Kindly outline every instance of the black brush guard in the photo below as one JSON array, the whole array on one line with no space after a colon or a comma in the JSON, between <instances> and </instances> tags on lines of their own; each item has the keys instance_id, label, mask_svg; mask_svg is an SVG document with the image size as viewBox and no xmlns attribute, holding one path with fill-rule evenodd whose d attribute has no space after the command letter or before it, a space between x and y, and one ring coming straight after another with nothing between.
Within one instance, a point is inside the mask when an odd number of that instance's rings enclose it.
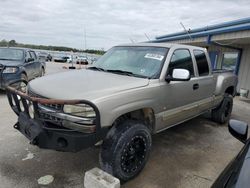
<instances>
[{"instance_id":1,"label":"black brush guard","mask_svg":"<svg viewBox=\"0 0 250 188\"><path fill-rule=\"evenodd\" d=\"M49 99L29 96L27 93L20 91L20 88L17 89L9 85L6 89L8 100L11 107L18 117L18 121L13 127L18 130L28 138L32 144L36 145L41 148L51 149L55 150L62 151L76 152L81 150L92 146L99 141L104 138L108 130L105 128L101 128L100 121L100 116L99 111L96 106L92 103L88 101L84 100L65 100ZM91 133L85 133L53 124L53 120L48 121L41 116L41 110L39 109L39 105L76 105L78 104L86 104L90 106L94 109L96 116L94 120L94 125L90 126ZM31 114L30 108L33 108L33 113ZM12 83L11 85L16 85L16 83Z\"/></svg>"}]
</instances>

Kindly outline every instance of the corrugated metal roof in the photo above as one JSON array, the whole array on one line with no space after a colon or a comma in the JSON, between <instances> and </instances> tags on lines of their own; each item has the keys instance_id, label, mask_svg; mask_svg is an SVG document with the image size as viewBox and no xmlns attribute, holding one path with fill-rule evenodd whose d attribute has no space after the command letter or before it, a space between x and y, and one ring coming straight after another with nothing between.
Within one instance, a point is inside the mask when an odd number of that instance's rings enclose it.
<instances>
[{"instance_id":1,"label":"corrugated metal roof","mask_svg":"<svg viewBox=\"0 0 250 188\"><path fill-rule=\"evenodd\" d=\"M192 38L202 37L206 36L233 32L246 30L250 30L250 18L246 18L242 19L233 21L227 22L220 24L213 25L200 28L191 30L188 31L189 34L186 34L188 33L184 31L166 35L156 37L156 40L152 41L153 42L165 42L169 41L178 40L189 38L191 37Z\"/></svg>"}]
</instances>

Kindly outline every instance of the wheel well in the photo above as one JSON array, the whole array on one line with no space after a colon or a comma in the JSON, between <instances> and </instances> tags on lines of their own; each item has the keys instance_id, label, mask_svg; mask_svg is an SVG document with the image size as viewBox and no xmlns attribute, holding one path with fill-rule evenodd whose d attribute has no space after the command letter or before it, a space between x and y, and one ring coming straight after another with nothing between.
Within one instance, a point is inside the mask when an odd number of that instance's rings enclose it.
<instances>
[{"instance_id":1,"label":"wheel well","mask_svg":"<svg viewBox=\"0 0 250 188\"><path fill-rule=\"evenodd\" d=\"M118 124L128 119L139 120L143 122L149 129L152 133L153 132L155 125L155 117L153 109L149 108L143 108L138 110L132 111L122 115L115 120L113 124L114 125Z\"/></svg>"},{"instance_id":2,"label":"wheel well","mask_svg":"<svg viewBox=\"0 0 250 188\"><path fill-rule=\"evenodd\" d=\"M228 87L225 91L225 93L229 94L233 96L234 96L235 92L235 90L234 86L232 86Z\"/></svg>"},{"instance_id":3,"label":"wheel well","mask_svg":"<svg viewBox=\"0 0 250 188\"><path fill-rule=\"evenodd\" d=\"M27 78L27 73L23 71L22 73L21 71L21 76L22 74L25 75Z\"/></svg>"}]
</instances>

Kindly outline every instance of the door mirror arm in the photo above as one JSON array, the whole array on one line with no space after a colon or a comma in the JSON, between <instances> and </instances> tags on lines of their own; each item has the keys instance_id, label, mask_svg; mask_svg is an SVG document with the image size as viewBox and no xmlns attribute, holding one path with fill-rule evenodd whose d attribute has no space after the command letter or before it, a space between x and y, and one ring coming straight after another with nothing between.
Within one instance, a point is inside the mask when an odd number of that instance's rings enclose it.
<instances>
[{"instance_id":1,"label":"door mirror arm","mask_svg":"<svg viewBox=\"0 0 250 188\"><path fill-rule=\"evenodd\" d=\"M27 58L26 57L25 62L28 63L32 61L34 61L34 58Z\"/></svg>"}]
</instances>

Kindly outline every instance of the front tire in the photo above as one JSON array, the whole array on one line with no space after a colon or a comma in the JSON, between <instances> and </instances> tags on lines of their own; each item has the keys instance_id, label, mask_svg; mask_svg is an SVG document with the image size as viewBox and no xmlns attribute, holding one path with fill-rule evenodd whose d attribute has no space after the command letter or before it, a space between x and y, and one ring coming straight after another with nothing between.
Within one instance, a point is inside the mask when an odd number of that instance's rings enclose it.
<instances>
[{"instance_id":1,"label":"front tire","mask_svg":"<svg viewBox=\"0 0 250 188\"><path fill-rule=\"evenodd\" d=\"M218 123L223 124L224 124L224 123L229 121L232 110L233 104L233 99L232 95L226 94L224 97L223 101L222 102L219 107L216 107L218 108L212 110L212 120Z\"/></svg>"},{"instance_id":2,"label":"front tire","mask_svg":"<svg viewBox=\"0 0 250 188\"><path fill-rule=\"evenodd\" d=\"M103 170L113 175L118 178L123 182L127 181L133 178L139 174L144 167L148 159L151 148L152 143L151 134L149 130L142 122L129 120L116 126L112 127L103 143L100 154L100 165Z\"/></svg>"}]
</instances>

